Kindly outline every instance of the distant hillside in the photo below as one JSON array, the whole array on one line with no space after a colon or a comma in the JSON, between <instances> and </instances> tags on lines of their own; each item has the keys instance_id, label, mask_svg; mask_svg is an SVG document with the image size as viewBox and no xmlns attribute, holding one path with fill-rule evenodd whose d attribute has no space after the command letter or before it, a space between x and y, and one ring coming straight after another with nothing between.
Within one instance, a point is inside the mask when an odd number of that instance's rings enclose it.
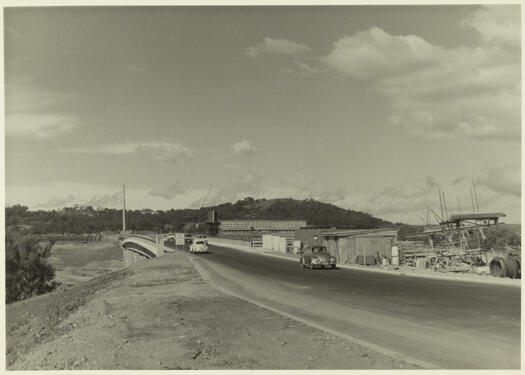
<instances>
[{"instance_id":1,"label":"distant hillside","mask_svg":"<svg viewBox=\"0 0 525 375\"><path fill-rule=\"evenodd\" d=\"M148 209L138 210L128 210L126 217L127 228L136 231L182 231L188 223L206 223L209 211L214 210L218 212L219 220L244 219L299 219L306 220L307 224L313 226L321 226L362 229L393 226L393 224L362 212L343 209L333 205L313 200L277 199L259 199L247 198L233 203L228 203L196 209L185 209L161 211L153 211ZM39 233L93 233L105 231L117 231L121 229L121 211L116 209L94 209L90 207L75 207L49 211L31 211L23 206L17 205L6 208L6 226L15 226L24 232Z\"/></svg>"},{"instance_id":2,"label":"distant hillside","mask_svg":"<svg viewBox=\"0 0 525 375\"><path fill-rule=\"evenodd\" d=\"M307 224L311 226L329 226L362 229L375 228L387 226L391 226L392 223L372 216L366 213L343 209L334 205L313 200L297 200L289 198L283 199L258 199L246 198L233 204L228 203L206 208L207 211L216 210L218 213L219 220L242 219L277 219L281 220L290 219L306 220Z\"/></svg>"}]
</instances>

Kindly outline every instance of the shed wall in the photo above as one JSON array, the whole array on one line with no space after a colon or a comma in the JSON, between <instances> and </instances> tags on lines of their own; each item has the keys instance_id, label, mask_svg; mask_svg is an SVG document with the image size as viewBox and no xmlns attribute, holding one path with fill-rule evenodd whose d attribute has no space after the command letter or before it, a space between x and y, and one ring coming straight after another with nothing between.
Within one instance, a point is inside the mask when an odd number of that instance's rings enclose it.
<instances>
[{"instance_id":1,"label":"shed wall","mask_svg":"<svg viewBox=\"0 0 525 375\"><path fill-rule=\"evenodd\" d=\"M325 235L323 243L327 248L329 252L337 258L338 263L345 264L356 264L358 255L367 256L378 256L391 257L391 248L396 238L397 234L383 233L363 233L344 235Z\"/></svg>"},{"instance_id":2,"label":"shed wall","mask_svg":"<svg viewBox=\"0 0 525 375\"><path fill-rule=\"evenodd\" d=\"M376 255L388 257L391 255L391 248L393 244L393 237L356 237L355 239L356 255L370 256L374 256Z\"/></svg>"},{"instance_id":3,"label":"shed wall","mask_svg":"<svg viewBox=\"0 0 525 375\"><path fill-rule=\"evenodd\" d=\"M303 248L315 245L322 245L322 231L325 229L317 228L300 228L295 231L295 240L300 240ZM317 236L317 240L313 239Z\"/></svg>"}]
</instances>

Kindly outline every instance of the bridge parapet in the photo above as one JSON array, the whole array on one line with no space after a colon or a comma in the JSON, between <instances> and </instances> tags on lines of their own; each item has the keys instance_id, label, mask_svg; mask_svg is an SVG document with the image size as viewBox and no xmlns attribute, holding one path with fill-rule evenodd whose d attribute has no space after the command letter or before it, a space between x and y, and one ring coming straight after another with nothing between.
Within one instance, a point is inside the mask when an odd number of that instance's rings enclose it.
<instances>
[{"instance_id":1,"label":"bridge parapet","mask_svg":"<svg viewBox=\"0 0 525 375\"><path fill-rule=\"evenodd\" d=\"M129 236L120 241L120 246L123 253L123 257L125 265L128 266L141 260L155 258L164 255L164 245L154 242L154 240L140 236Z\"/></svg>"}]
</instances>

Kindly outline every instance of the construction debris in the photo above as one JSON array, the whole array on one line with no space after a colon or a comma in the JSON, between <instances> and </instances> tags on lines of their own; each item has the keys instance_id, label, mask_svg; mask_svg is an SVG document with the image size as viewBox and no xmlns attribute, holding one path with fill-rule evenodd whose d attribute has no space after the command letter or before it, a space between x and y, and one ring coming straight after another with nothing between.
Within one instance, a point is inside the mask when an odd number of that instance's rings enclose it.
<instances>
[{"instance_id":1,"label":"construction debris","mask_svg":"<svg viewBox=\"0 0 525 375\"><path fill-rule=\"evenodd\" d=\"M485 229L492 225L497 225L499 218L504 217L504 213L476 213L452 215L443 220L433 210L429 210L438 220L439 224L435 225L428 224L421 233L406 236L406 238L415 238L420 240L414 241L399 241L399 265L414 267L419 270L427 268L443 272L472 272L479 273L479 267L486 267L490 265L490 273L496 277L521 278L520 248L492 249L488 250L482 247L485 238Z\"/></svg>"}]
</instances>

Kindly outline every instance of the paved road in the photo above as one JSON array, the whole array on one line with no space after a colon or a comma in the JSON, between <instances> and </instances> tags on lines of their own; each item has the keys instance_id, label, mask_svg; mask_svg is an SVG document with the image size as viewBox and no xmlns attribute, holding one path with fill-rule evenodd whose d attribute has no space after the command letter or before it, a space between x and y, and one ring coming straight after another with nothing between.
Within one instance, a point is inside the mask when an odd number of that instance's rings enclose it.
<instances>
[{"instance_id":1,"label":"paved road","mask_svg":"<svg viewBox=\"0 0 525 375\"><path fill-rule=\"evenodd\" d=\"M355 270L342 269L310 270L301 269L298 264L284 259L248 253L223 247L210 246L210 253L195 256L196 262L207 271L215 283L245 297L381 347L447 369L483 368L516 369L520 367L520 288L487 284L418 278Z\"/></svg>"}]
</instances>

